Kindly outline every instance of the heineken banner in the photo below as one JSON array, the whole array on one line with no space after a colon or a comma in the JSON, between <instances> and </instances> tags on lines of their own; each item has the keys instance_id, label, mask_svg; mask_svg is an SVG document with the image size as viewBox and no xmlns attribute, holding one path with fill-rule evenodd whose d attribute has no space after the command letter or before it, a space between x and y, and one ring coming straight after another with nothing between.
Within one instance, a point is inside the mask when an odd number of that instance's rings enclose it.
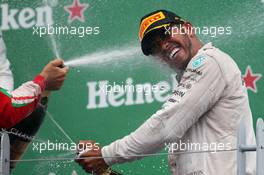
<instances>
[{"instance_id":1,"label":"heineken banner","mask_svg":"<svg viewBox=\"0 0 264 175\"><path fill-rule=\"evenodd\" d=\"M73 160L76 156L76 146L80 140L95 140L98 146L107 145L118 139L122 138L135 130L162 106L177 86L176 72L165 64L154 58L145 56L141 51L139 28L141 17L155 10L164 9L174 12L186 20L191 22L196 31L197 35L204 44L211 42L217 47L231 56L239 66L247 89L255 125L256 119L264 116L263 100L264 96L264 80L262 76L264 72L264 30L264 0L227 1L206 0L202 1L188 0L136 0L132 1L124 0L0 0L0 26L5 44L7 57L10 62L14 78L15 88L25 82L33 79L47 63L55 58L62 58L69 68L69 72L62 88L50 94L45 118L37 134L21 159L34 159L35 161L18 162L11 174L18 175L75 175L88 174ZM171 173L168 166L167 154L156 156L150 156L143 159L129 163L114 165L112 169L124 175L163 175ZM177 91L177 96L184 96L184 92ZM25 134L18 131L14 131L18 136ZM165 153L164 149L160 152Z\"/></svg>"}]
</instances>

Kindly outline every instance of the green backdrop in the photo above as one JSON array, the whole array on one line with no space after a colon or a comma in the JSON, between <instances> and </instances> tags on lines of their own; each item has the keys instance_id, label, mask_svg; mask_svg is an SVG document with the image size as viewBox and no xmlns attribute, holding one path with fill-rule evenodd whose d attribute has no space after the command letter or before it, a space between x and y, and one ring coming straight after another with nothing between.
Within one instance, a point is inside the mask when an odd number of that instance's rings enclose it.
<instances>
[{"instance_id":1,"label":"green backdrop","mask_svg":"<svg viewBox=\"0 0 264 175\"><path fill-rule=\"evenodd\" d=\"M126 0L80 0L80 3L88 6L83 12L84 21L76 20L69 22L69 14L64 7L73 4L73 0L2 0L0 11L1 19L0 23L3 30L3 36L7 46L7 54L12 66L16 87L22 83L33 78L36 74L40 72L43 66L55 57L50 37L46 35L41 37L33 33L33 26L38 25L42 19L49 22L53 22L53 26L88 27L99 30L98 34L94 33L83 37L76 35L53 35L60 52L60 56L67 61L84 55L101 52L108 53L112 51L120 51L133 52L139 50L138 31L140 18L151 11L159 9L167 9L173 11L192 22L194 26L204 27L231 27L232 35L198 35L204 43L210 42L231 55L238 64L243 74L246 72L246 68L250 65L252 73L260 75L264 72L263 56L264 32L264 4L259 0L239 0L231 1L205 0L201 1L191 0L136 0L132 1ZM145 99L137 104L133 103L129 105L122 104L115 107L108 102L108 107L98 108L100 98L96 97L97 107L88 109L86 105L91 104L92 83L97 83L106 80L111 84L124 84L128 77L132 79L134 85L148 83L155 84L162 81L166 81L173 87L171 76L174 72L163 65L145 56L140 52L111 61L100 61L84 66L71 68L62 90L52 93L49 103L48 114L37 136L38 139L47 140L54 142L70 142L54 124L49 117L50 114L74 141L89 139L95 140L102 145L106 145L117 139L126 135L134 130L161 106L162 101L155 98L149 101ZM44 161L36 162L20 163L12 174L17 175L25 174L30 175L62 175L86 174L77 164L71 161ZM146 159L139 161L113 167L124 174L131 174L135 175L150 174L154 175L169 174L166 156L144 158ZM263 78L259 78L256 82L257 91L248 90L254 121L259 117L263 117L264 113L263 103L264 93L263 95L264 85ZM70 157L70 153L63 151L46 151L41 154L32 150L32 144L23 159L37 158ZM40 13L45 4L50 5L47 9L43 19ZM124 95L118 99L128 100ZM48 20L52 16L52 21ZM10 16L11 12L15 15Z\"/></svg>"}]
</instances>

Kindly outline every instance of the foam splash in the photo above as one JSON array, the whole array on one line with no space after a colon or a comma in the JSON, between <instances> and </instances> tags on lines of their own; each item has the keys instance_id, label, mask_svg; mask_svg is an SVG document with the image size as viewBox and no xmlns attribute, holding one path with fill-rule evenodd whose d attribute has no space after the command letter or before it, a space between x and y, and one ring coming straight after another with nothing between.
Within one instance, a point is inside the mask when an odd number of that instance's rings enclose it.
<instances>
[{"instance_id":1,"label":"foam splash","mask_svg":"<svg viewBox=\"0 0 264 175\"><path fill-rule=\"evenodd\" d=\"M45 175L48 173L44 171L48 169L50 170L49 175L52 175L59 174L66 168L73 168L74 164L74 160L57 161L55 160L53 161L49 161L37 162L39 163L34 166L33 172L37 172L38 174L39 175ZM66 156L71 155L71 153L62 153L55 156L57 158L64 158ZM49 155L51 156L40 157L43 158L54 158L54 155Z\"/></svg>"},{"instance_id":2,"label":"foam splash","mask_svg":"<svg viewBox=\"0 0 264 175\"><path fill-rule=\"evenodd\" d=\"M79 57L71 59L70 60L65 62L65 64L66 66L75 67L83 66L91 64L102 64L121 59L127 59L140 53L140 48L136 47L126 47L124 48L118 49L112 50L114 49L103 51L97 52Z\"/></svg>"},{"instance_id":3,"label":"foam splash","mask_svg":"<svg viewBox=\"0 0 264 175\"><path fill-rule=\"evenodd\" d=\"M48 42L51 49L52 49L53 53L56 57L57 58L61 58L60 54L60 50L56 41L55 38L54 34L48 34L48 39L49 37L50 42Z\"/></svg>"},{"instance_id":4,"label":"foam splash","mask_svg":"<svg viewBox=\"0 0 264 175\"><path fill-rule=\"evenodd\" d=\"M48 42L50 48L51 48L54 55L55 56L57 57L55 58L61 58L60 55L60 49L58 43L55 38L54 34L53 33L51 34L47 34L48 38L48 40L51 42ZM56 1L52 0L44 0L42 1L43 5L47 6L52 7L56 6ZM49 24L46 26L44 27L47 27L49 26Z\"/></svg>"}]
</instances>

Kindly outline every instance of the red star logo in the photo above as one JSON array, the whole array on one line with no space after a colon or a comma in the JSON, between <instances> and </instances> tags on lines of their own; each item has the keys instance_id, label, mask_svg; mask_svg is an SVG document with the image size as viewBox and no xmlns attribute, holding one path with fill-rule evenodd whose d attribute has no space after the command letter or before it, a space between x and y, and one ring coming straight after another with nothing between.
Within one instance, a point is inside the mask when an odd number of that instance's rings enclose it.
<instances>
[{"instance_id":1,"label":"red star logo","mask_svg":"<svg viewBox=\"0 0 264 175\"><path fill-rule=\"evenodd\" d=\"M86 9L89 5L84 3L85 4L81 4L79 0L74 0L72 5L65 6L64 8L68 13L69 11L70 16L69 16L68 20L71 22L77 19L82 22L84 22L85 21L84 16L83 14Z\"/></svg>"},{"instance_id":2,"label":"red star logo","mask_svg":"<svg viewBox=\"0 0 264 175\"><path fill-rule=\"evenodd\" d=\"M256 82L260 79L262 75L260 74L253 74L252 71L251 67L249 65L246 70L246 72L244 76L243 77L244 83L245 81L245 86L246 88L251 90L256 93L257 93L257 89Z\"/></svg>"}]
</instances>

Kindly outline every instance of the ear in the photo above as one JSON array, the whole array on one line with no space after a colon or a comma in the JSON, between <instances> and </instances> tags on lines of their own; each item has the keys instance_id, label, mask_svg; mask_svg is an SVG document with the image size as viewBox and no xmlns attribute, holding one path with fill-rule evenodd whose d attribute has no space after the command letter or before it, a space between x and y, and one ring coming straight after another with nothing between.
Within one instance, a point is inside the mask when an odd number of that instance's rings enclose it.
<instances>
[{"instance_id":1,"label":"ear","mask_svg":"<svg viewBox=\"0 0 264 175\"><path fill-rule=\"evenodd\" d=\"M185 22L183 25L186 29L188 32L186 33L190 36L189 37L193 38L195 36L195 32L194 32L192 24L189 22Z\"/></svg>"}]
</instances>

